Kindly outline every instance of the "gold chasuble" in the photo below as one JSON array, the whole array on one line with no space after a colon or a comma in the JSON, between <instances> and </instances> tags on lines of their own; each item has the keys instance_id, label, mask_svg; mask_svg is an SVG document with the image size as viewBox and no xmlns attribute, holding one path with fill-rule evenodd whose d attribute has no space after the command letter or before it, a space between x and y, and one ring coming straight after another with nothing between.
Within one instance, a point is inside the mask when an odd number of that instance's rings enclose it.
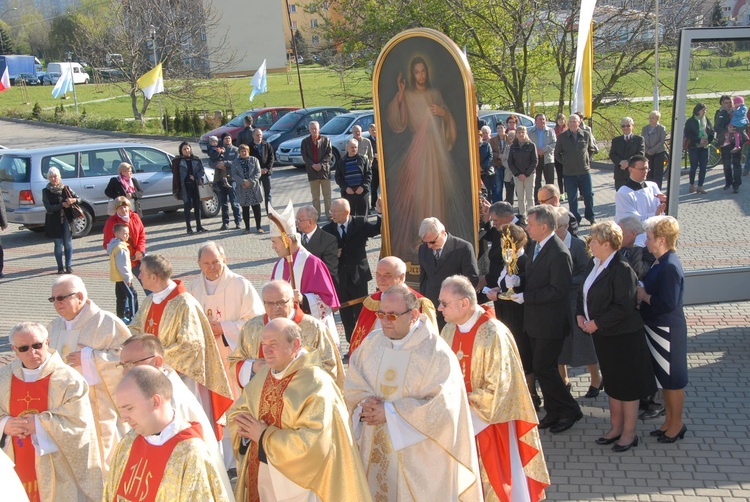
<instances>
[{"instance_id":1,"label":"gold chasuble","mask_svg":"<svg viewBox=\"0 0 750 502\"><path fill-rule=\"evenodd\" d=\"M372 332L351 356L344 391L360 453L374 500L391 502L422 501L479 501L483 498L469 406L459 365L451 349L428 324L426 316L420 314L420 320L403 340L390 340L379 330ZM371 397L381 398L385 403L386 423L374 426L360 422L361 403Z\"/></svg>"},{"instance_id":2,"label":"gold chasuble","mask_svg":"<svg viewBox=\"0 0 750 502\"><path fill-rule=\"evenodd\" d=\"M515 500L530 500L534 502L545 498L544 490L550 483L537 426L538 421L528 389L515 342L509 330L496 319L492 310L477 306L476 321L469 331L462 333L454 323L447 323L440 333L456 354L460 364L473 416L485 500L508 502Z\"/></svg>"},{"instance_id":3,"label":"gold chasuble","mask_svg":"<svg viewBox=\"0 0 750 502\"><path fill-rule=\"evenodd\" d=\"M224 502L228 499L218 472L225 467L214 464L203 439L201 426L197 423L184 423L180 425L174 422L168 427L177 426L180 430L160 444L153 444L134 431L130 431L121 442L117 448L111 471L106 481L103 498L103 502L186 502L190 501L211 502Z\"/></svg>"},{"instance_id":4,"label":"gold chasuble","mask_svg":"<svg viewBox=\"0 0 750 502\"><path fill-rule=\"evenodd\" d=\"M349 350L350 355L357 348L368 334L373 331L377 321L376 312L379 310L382 291L377 291L365 299L354 330L351 338ZM410 288L408 289L416 295L419 300L419 306L420 313L425 314L434 327L437 327L435 307L429 299L423 296L417 291Z\"/></svg>"},{"instance_id":5,"label":"gold chasuble","mask_svg":"<svg viewBox=\"0 0 750 502\"><path fill-rule=\"evenodd\" d=\"M299 306L295 306L293 321L302 329L302 346L309 352L317 351L320 357L321 367L333 377L339 387L343 387L344 377L344 368L336 342L325 323L303 312ZM241 329L237 346L229 356L230 372L237 379L240 386L244 386L246 382L241 382L239 376L243 366L247 360L263 359L263 353L260 343L262 331L269 320L267 315L263 314L250 319Z\"/></svg>"},{"instance_id":6,"label":"gold chasuble","mask_svg":"<svg viewBox=\"0 0 750 502\"><path fill-rule=\"evenodd\" d=\"M0 420L8 416L29 416L30 421L35 415L38 421L37 430L40 426L54 445L49 451L39 451L44 446L32 444L32 437L22 438L6 436L3 446L4 452L17 464L15 468L31 501L51 502L66 501L101 501L102 479L101 461L91 405L87 396L88 386L81 375L62 361L58 353L50 349L50 356L39 369L34 381L25 381L21 362L16 360L0 369Z\"/></svg>"},{"instance_id":7,"label":"gold chasuble","mask_svg":"<svg viewBox=\"0 0 750 502\"><path fill-rule=\"evenodd\" d=\"M356 447L351 435L348 415L340 390L328 373L321 369L318 351L308 353L304 351L282 372L274 376L266 366L250 381L229 413L229 427L235 453L239 457L238 478L235 493L238 502L260 501L258 478L260 466L258 443L251 442L246 453L242 454L242 439L237 433L234 418L240 413L247 413L269 424L261 439L268 467L278 471L288 484L295 484L297 489L308 490L324 502L341 502L348 501L367 502L372 500Z\"/></svg>"},{"instance_id":8,"label":"gold chasuble","mask_svg":"<svg viewBox=\"0 0 750 502\"><path fill-rule=\"evenodd\" d=\"M233 401L230 387L210 324L201 306L194 297L187 292L181 281L175 281L178 285L161 304L154 304L152 295L148 296L129 327L132 335L153 334L160 339L165 350L165 362L179 373L188 377L210 391L211 398L210 409L213 413L215 432L218 440L223 437L223 427L216 423L229 408Z\"/></svg>"}]
</instances>

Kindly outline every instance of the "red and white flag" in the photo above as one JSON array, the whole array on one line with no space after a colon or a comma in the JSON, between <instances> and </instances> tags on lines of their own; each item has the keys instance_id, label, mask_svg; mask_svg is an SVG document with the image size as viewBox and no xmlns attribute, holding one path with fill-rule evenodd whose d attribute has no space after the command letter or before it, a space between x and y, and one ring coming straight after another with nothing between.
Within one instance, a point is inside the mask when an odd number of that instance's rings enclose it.
<instances>
[{"instance_id":1,"label":"red and white flag","mask_svg":"<svg viewBox=\"0 0 750 502\"><path fill-rule=\"evenodd\" d=\"M2 75L2 77L0 77L0 92L10 89L11 87L8 70L7 66L6 66Z\"/></svg>"}]
</instances>

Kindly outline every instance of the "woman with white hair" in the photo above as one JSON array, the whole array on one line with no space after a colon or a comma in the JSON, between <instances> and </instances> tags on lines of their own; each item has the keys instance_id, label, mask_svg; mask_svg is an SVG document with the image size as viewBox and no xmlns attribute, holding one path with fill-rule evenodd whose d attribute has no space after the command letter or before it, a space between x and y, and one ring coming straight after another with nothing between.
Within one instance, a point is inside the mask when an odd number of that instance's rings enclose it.
<instances>
[{"instance_id":1,"label":"woman with white hair","mask_svg":"<svg viewBox=\"0 0 750 502\"><path fill-rule=\"evenodd\" d=\"M55 167L50 167L47 173L48 184L42 191L43 203L46 209L45 224L45 235L54 240L54 253L58 268L56 273L61 274L65 273L72 274L72 234L71 225L73 218L70 208L74 204L80 203L80 198L67 186L62 183L60 171ZM65 260L63 268L63 247L65 254Z\"/></svg>"},{"instance_id":2,"label":"woman with white hair","mask_svg":"<svg viewBox=\"0 0 750 502\"><path fill-rule=\"evenodd\" d=\"M519 219L525 222L526 216L528 211L534 204L534 194L535 170L538 163L538 157L535 144L528 138L527 131L525 126L518 126L516 130L516 137L511 146L508 162L509 167L515 179L515 190L518 201L518 209Z\"/></svg>"}]
</instances>

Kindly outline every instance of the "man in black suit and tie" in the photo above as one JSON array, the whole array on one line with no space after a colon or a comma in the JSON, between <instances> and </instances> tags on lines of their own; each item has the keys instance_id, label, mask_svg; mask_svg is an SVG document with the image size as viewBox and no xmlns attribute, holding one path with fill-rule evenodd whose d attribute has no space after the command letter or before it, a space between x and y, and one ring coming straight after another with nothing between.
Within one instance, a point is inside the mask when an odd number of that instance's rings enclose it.
<instances>
[{"instance_id":1,"label":"man in black suit and tie","mask_svg":"<svg viewBox=\"0 0 750 502\"><path fill-rule=\"evenodd\" d=\"M634 125L633 119L629 117L624 117L621 121L622 135L616 137L612 140L610 152L610 158L614 164L614 176L615 190L617 190L626 183L629 178L629 174L628 163L630 158L635 155L645 155L645 149L643 137L633 133Z\"/></svg>"},{"instance_id":2,"label":"man in black suit and tie","mask_svg":"<svg viewBox=\"0 0 750 502\"><path fill-rule=\"evenodd\" d=\"M476 288L478 281L478 267L474 249L469 242L449 234L442 223L437 218L432 217L423 219L419 228L419 235L423 242L420 246L418 253L420 269L420 293L430 299L436 307L439 303L439 296L443 280L453 275L462 275L468 278ZM442 329L445 323L442 313L438 311L437 316L438 328Z\"/></svg>"},{"instance_id":3,"label":"man in black suit and tie","mask_svg":"<svg viewBox=\"0 0 750 502\"><path fill-rule=\"evenodd\" d=\"M308 205L301 208L297 211L295 223L298 230L301 236L301 244L313 255L321 259L325 264L334 280L334 284L338 284L338 280L339 248L337 239L332 235L319 228L317 224L319 214L312 205Z\"/></svg>"},{"instance_id":4,"label":"man in black suit and tie","mask_svg":"<svg viewBox=\"0 0 750 502\"><path fill-rule=\"evenodd\" d=\"M346 302L369 296L368 283L372 278L367 256L367 240L380 234L381 226L381 219L378 215L376 222L369 222L365 217L351 217L351 204L345 199L337 199L331 203L331 221L322 228L337 239L339 254L337 292L342 305ZM340 313L347 341L350 341L363 304L360 302L355 305L341 308Z\"/></svg>"},{"instance_id":5,"label":"man in black suit and tie","mask_svg":"<svg viewBox=\"0 0 750 502\"><path fill-rule=\"evenodd\" d=\"M533 354L533 370L543 394L546 415L539 424L540 429L550 428L550 432L557 433L570 429L582 416L579 405L571 395L558 371L557 364L568 329L567 325L569 294L572 282L572 260L567 247L555 234L557 214L554 208L548 205L539 205L529 210L526 230L535 243L531 261L527 263L524 292L513 296L513 301L524 304L524 331L530 338Z\"/></svg>"}]
</instances>

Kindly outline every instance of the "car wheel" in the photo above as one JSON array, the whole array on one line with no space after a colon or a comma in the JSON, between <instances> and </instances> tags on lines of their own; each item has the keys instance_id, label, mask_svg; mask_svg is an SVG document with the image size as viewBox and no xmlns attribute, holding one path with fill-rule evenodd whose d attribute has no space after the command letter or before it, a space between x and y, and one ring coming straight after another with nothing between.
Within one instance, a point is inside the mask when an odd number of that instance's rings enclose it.
<instances>
[{"instance_id":1,"label":"car wheel","mask_svg":"<svg viewBox=\"0 0 750 502\"><path fill-rule=\"evenodd\" d=\"M89 79L85 79L83 83L83 84L87 84L89 83Z\"/></svg>"},{"instance_id":2,"label":"car wheel","mask_svg":"<svg viewBox=\"0 0 750 502\"><path fill-rule=\"evenodd\" d=\"M218 215L220 211L220 205L218 197L214 192L212 199L205 201L201 202L201 213L202 217L214 217Z\"/></svg>"},{"instance_id":3,"label":"car wheel","mask_svg":"<svg viewBox=\"0 0 750 502\"><path fill-rule=\"evenodd\" d=\"M93 216L91 211L88 207L81 205L80 207L84 215L84 218L74 220L71 226L72 228L72 237L77 238L84 237L89 234L92 228L93 224Z\"/></svg>"}]
</instances>

